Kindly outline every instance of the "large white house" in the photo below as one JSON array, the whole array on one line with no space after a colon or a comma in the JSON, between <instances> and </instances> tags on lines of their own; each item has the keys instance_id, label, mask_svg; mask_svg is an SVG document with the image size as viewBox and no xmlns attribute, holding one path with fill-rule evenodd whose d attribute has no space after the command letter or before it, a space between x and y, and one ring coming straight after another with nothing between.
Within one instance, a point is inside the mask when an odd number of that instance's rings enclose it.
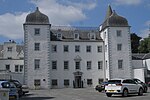
<instances>
[{"instance_id":1,"label":"large white house","mask_svg":"<svg viewBox=\"0 0 150 100\"><path fill-rule=\"evenodd\" d=\"M132 66L130 34L130 27L127 20L123 17L118 15L114 10L113 12L110 6L109 7L104 22L100 25L99 29L97 28L90 28L62 26L54 26L50 24L48 16L40 12L37 7L36 11L27 15L25 23L23 24L24 28L24 55L25 77L25 82L31 89L37 88L41 88L45 89L50 88L59 88L72 87L76 88L87 87L95 87L99 83L108 79L117 78L131 78L135 77L134 74L134 70Z\"/></svg>"}]
</instances>

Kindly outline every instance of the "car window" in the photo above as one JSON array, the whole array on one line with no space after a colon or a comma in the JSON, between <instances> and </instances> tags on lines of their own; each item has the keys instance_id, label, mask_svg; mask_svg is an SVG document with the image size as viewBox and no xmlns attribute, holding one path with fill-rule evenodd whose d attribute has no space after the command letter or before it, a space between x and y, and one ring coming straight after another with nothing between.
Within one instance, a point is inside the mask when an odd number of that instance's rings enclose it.
<instances>
[{"instance_id":1,"label":"car window","mask_svg":"<svg viewBox=\"0 0 150 100\"><path fill-rule=\"evenodd\" d=\"M2 85L3 88L10 88L10 84L7 82L3 82Z\"/></svg>"},{"instance_id":2,"label":"car window","mask_svg":"<svg viewBox=\"0 0 150 100\"><path fill-rule=\"evenodd\" d=\"M121 80L110 80L109 79L108 84L120 84L121 82Z\"/></svg>"},{"instance_id":3,"label":"car window","mask_svg":"<svg viewBox=\"0 0 150 100\"><path fill-rule=\"evenodd\" d=\"M137 83L133 80L123 80L122 84L123 83L134 84L135 84Z\"/></svg>"},{"instance_id":4,"label":"car window","mask_svg":"<svg viewBox=\"0 0 150 100\"><path fill-rule=\"evenodd\" d=\"M10 84L10 88L15 88L15 84L11 83Z\"/></svg>"},{"instance_id":5,"label":"car window","mask_svg":"<svg viewBox=\"0 0 150 100\"><path fill-rule=\"evenodd\" d=\"M136 79L135 81L140 84L142 83L140 80Z\"/></svg>"}]
</instances>

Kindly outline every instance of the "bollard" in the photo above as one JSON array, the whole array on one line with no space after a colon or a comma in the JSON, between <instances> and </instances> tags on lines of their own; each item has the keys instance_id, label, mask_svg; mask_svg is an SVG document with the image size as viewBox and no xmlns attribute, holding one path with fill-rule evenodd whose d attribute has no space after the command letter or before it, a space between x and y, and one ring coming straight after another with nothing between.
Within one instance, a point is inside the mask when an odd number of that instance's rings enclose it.
<instances>
[{"instance_id":1,"label":"bollard","mask_svg":"<svg viewBox=\"0 0 150 100\"><path fill-rule=\"evenodd\" d=\"M9 89L6 89L0 88L0 100L9 100Z\"/></svg>"}]
</instances>

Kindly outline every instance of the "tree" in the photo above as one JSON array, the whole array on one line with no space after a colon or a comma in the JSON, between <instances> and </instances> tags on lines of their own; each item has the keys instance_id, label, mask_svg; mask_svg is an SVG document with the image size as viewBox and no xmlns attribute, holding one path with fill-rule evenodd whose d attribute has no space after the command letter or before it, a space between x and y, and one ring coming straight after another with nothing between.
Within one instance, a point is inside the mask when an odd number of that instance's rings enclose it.
<instances>
[{"instance_id":1,"label":"tree","mask_svg":"<svg viewBox=\"0 0 150 100\"><path fill-rule=\"evenodd\" d=\"M139 52L139 48L138 50L140 43L140 39L142 38L138 36L134 33L132 33L131 36L131 45L132 53L138 53Z\"/></svg>"},{"instance_id":2,"label":"tree","mask_svg":"<svg viewBox=\"0 0 150 100\"><path fill-rule=\"evenodd\" d=\"M150 51L150 36L148 37L143 39L140 43L139 49L139 53L149 53Z\"/></svg>"}]
</instances>

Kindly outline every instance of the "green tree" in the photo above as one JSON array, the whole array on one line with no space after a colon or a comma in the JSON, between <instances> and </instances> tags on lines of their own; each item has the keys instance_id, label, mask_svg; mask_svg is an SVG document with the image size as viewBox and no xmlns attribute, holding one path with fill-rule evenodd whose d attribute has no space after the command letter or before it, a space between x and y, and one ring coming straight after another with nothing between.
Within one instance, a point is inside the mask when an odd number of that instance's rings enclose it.
<instances>
[{"instance_id":1,"label":"green tree","mask_svg":"<svg viewBox=\"0 0 150 100\"><path fill-rule=\"evenodd\" d=\"M138 53L139 52L139 48L138 50L140 43L140 39L142 38L138 36L134 33L132 33L131 36L131 45L132 53Z\"/></svg>"},{"instance_id":2,"label":"green tree","mask_svg":"<svg viewBox=\"0 0 150 100\"><path fill-rule=\"evenodd\" d=\"M149 53L150 51L150 37L146 37L148 38L144 38L141 42L140 40L139 53Z\"/></svg>"}]
</instances>

